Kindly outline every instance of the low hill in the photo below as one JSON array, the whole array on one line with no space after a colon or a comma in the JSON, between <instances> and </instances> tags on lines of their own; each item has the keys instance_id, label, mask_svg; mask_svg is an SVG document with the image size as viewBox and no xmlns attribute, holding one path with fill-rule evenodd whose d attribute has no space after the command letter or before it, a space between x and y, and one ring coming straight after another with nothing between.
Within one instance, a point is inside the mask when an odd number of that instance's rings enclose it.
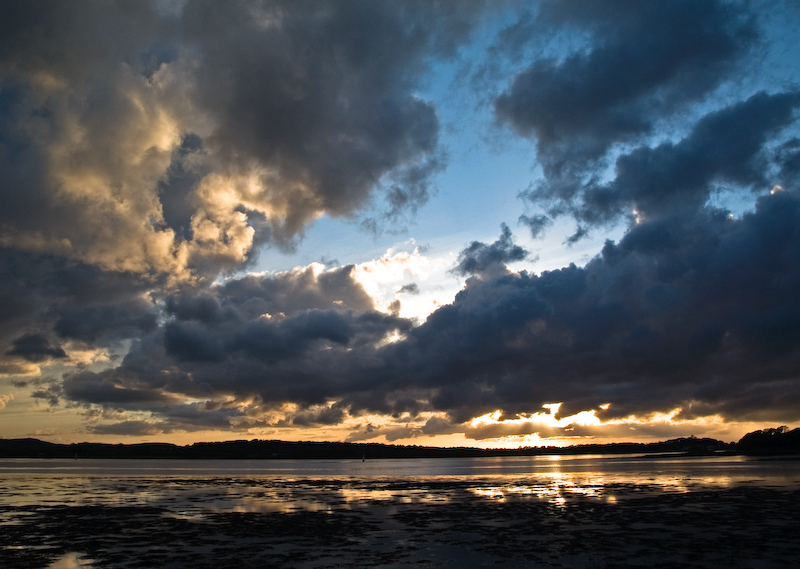
<instances>
[{"instance_id":1,"label":"low hill","mask_svg":"<svg viewBox=\"0 0 800 569\"><path fill-rule=\"evenodd\" d=\"M791 430L786 426L782 426L777 428L770 428L752 432L745 435L736 445L737 451L743 454L753 455L774 454L800 454L800 428L796 428Z\"/></svg>"}]
</instances>

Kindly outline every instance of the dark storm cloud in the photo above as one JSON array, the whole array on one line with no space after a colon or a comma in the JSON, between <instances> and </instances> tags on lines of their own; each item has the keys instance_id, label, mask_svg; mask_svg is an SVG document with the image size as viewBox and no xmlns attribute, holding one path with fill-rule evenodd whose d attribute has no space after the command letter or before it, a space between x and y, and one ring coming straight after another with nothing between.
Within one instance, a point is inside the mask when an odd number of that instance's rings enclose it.
<instances>
[{"instance_id":1,"label":"dark storm cloud","mask_svg":"<svg viewBox=\"0 0 800 569\"><path fill-rule=\"evenodd\" d=\"M252 275L226 282L220 290L219 296L229 301L251 317L266 314L291 314L306 309L317 308L321 309L339 306L361 311L374 308L372 299L353 278L354 265L348 265L318 274L311 267L263 277Z\"/></svg>"},{"instance_id":2,"label":"dark storm cloud","mask_svg":"<svg viewBox=\"0 0 800 569\"><path fill-rule=\"evenodd\" d=\"M771 95L761 92L744 101L710 113L699 120L687 137L677 143L664 143L654 148L643 146L619 157L616 162L616 178L607 185L595 183L586 184L572 199L559 195L573 205L579 218L587 223L603 223L635 209L640 216L660 216L677 209L696 209L705 204L714 189L714 182L761 190L770 186L766 175L770 161L762 150L775 133L795 122L794 111L800 102L800 93L784 93ZM540 198L544 192L540 191L531 198ZM784 165L791 164L791 157L786 157Z\"/></svg>"},{"instance_id":3,"label":"dark storm cloud","mask_svg":"<svg viewBox=\"0 0 800 569\"><path fill-rule=\"evenodd\" d=\"M737 59L753 45L755 38L754 25L740 4L713 0L665 2L651 1L632 3L620 1L598 3L587 0L541 2L537 19L515 25L514 37L523 34L534 40L544 34L552 35L571 31L585 34L587 45L562 59L538 60L515 76L508 89L495 100L495 108L499 117L521 134L537 140L541 160L548 174L553 175L566 168L575 168L574 160L599 159L613 143L651 132L656 120L681 105L699 100L733 72Z\"/></svg>"},{"instance_id":4,"label":"dark storm cloud","mask_svg":"<svg viewBox=\"0 0 800 569\"><path fill-rule=\"evenodd\" d=\"M156 313L152 302L140 297L132 300L113 304L86 306L65 305L59 312L58 318L52 329L63 338L75 339L90 343L94 343L100 340L116 340L135 337L153 330L157 327Z\"/></svg>"},{"instance_id":5,"label":"dark storm cloud","mask_svg":"<svg viewBox=\"0 0 800 569\"><path fill-rule=\"evenodd\" d=\"M180 237L187 240L192 240L191 221L194 210L192 201L194 191L204 175L208 173L208 167L204 162L203 143L201 138L192 133L188 133L183 139L179 148L174 152L169 166L164 176L158 183L159 194L165 225L171 228Z\"/></svg>"},{"instance_id":6,"label":"dark storm cloud","mask_svg":"<svg viewBox=\"0 0 800 569\"><path fill-rule=\"evenodd\" d=\"M770 40L761 14L753 4L713 0L666 2L592 2L577 0L569 2L543 2L535 15L528 14L499 34L495 51L515 62L524 53L534 61L514 76L507 89L493 100L496 117L520 135L534 140L544 176L520 196L543 212L521 217L520 222L530 227L533 238L540 237L551 218L563 215L575 216L579 228L567 244L583 239L591 225L603 225L638 214L662 214L675 207L696 208L703 205L718 183L759 189L771 167L764 145L781 129L791 123L797 95L760 93L721 110L709 103L723 85L734 80L748 66L752 66ZM689 108L706 112L681 142L665 142L650 148L654 136L686 126ZM557 57L542 56L546 49L526 50L525 45L545 45L543 37L568 47ZM609 159L616 156L616 180L605 183ZM632 151L625 145L637 144L641 145Z\"/></svg>"},{"instance_id":7,"label":"dark storm cloud","mask_svg":"<svg viewBox=\"0 0 800 569\"><path fill-rule=\"evenodd\" d=\"M235 431L239 426L230 420L240 414L234 409L228 408L207 409L204 404L193 404L171 405L167 404L157 409L155 413L156 420L123 420L116 423L89 425L87 429L92 434L107 434L129 436L137 436L161 434L168 434L181 431L186 432L209 430L220 430Z\"/></svg>"},{"instance_id":8,"label":"dark storm cloud","mask_svg":"<svg viewBox=\"0 0 800 569\"><path fill-rule=\"evenodd\" d=\"M433 192L433 176L443 168L445 152L439 142L439 119L434 104L415 95L431 64L454 56L480 17L481 3L240 1L223 3L36 2L4 4L0 10L0 348L0 375L40 372L35 364L101 348L122 350L125 341L135 341L124 371L68 375L50 396L88 404L164 404L174 393L217 394L211 382L190 387L191 379L179 366L165 372L173 359L189 367L205 361L231 367L231 358L255 362L247 389L231 388L232 393L256 393L266 362L282 361L284 352L297 358L321 345L357 347L409 323L374 312L372 299L352 280L352 266L317 274L316 268L273 276L251 276L211 287L215 278L253 262L261 245L269 242L289 249L308 224L322 215L351 216L370 206L386 210L375 218L383 222L416 210ZM296 399L318 402L326 389Z\"/></svg>"},{"instance_id":9,"label":"dark storm cloud","mask_svg":"<svg viewBox=\"0 0 800 569\"><path fill-rule=\"evenodd\" d=\"M341 408L335 407L326 407L320 410L311 410L299 413L294 416L291 423L296 426L329 425L334 425L340 423L345 417L345 412Z\"/></svg>"},{"instance_id":10,"label":"dark storm cloud","mask_svg":"<svg viewBox=\"0 0 800 569\"><path fill-rule=\"evenodd\" d=\"M350 265L318 273L311 267L268 276L253 275L227 281L224 285L203 291L188 289L166 298L166 312L175 318L164 326L164 344L169 354L186 361L221 362L230 351L242 350L262 358L271 358L302 354L307 342L326 339L336 343L348 342L354 332L341 310L370 311L373 307L372 300L352 277L354 267Z\"/></svg>"},{"instance_id":11,"label":"dark storm cloud","mask_svg":"<svg viewBox=\"0 0 800 569\"><path fill-rule=\"evenodd\" d=\"M798 363L800 340L797 288L800 284L800 200L795 193L779 192L759 199L757 210L737 221L723 211L701 210L692 216L678 215L635 226L617 245L608 241L601 255L582 269L574 266L536 276L511 274L485 281L471 280L452 304L438 309L424 324L409 331L405 340L382 348L383 368L370 370L376 386L372 392L345 396L353 412L360 410L395 410L388 395L408 384L428 392L427 408L446 411L456 423L499 408L511 416L536 410L544 403L563 402L560 416L612 403L604 417L617 417L682 407L687 418L715 412L729 419L764 419L771 416L797 420Z\"/></svg>"},{"instance_id":12,"label":"dark storm cloud","mask_svg":"<svg viewBox=\"0 0 800 569\"><path fill-rule=\"evenodd\" d=\"M5 245L60 254L71 250L74 258L81 258L97 245L94 229L103 222L91 216L97 212L90 200L73 199L61 193L61 174L92 171L101 177L115 171L120 175L124 169L117 151L124 145L125 116L131 109L126 103L121 69L128 67L140 48L152 40L158 23L148 3L89 2L73 4L46 1L33 3L11 3L2 5L3 38L0 42L0 167L4 174L0 180L0 233ZM52 153L71 138L71 166L59 165L59 158ZM74 137L76 127L91 135L88 140Z\"/></svg>"},{"instance_id":13,"label":"dark storm cloud","mask_svg":"<svg viewBox=\"0 0 800 569\"><path fill-rule=\"evenodd\" d=\"M30 254L0 249L0 348L5 357L0 357L0 366L11 365L18 357L30 362L42 362L49 358L62 359L69 355L62 344L67 341L77 341L88 347L111 346L120 340L134 338L156 328L156 307L145 295L152 283L143 282L133 276L99 269L85 264L72 262L55 256Z\"/></svg>"},{"instance_id":14,"label":"dark storm cloud","mask_svg":"<svg viewBox=\"0 0 800 569\"><path fill-rule=\"evenodd\" d=\"M123 408L127 405L152 405L159 406L177 400L163 389L169 384L159 379L155 385L149 385L139 381L130 373L126 371L120 374L115 374L108 371L97 373L89 371L70 372L65 374L61 386L49 390L54 395L62 394L66 399L83 403L106 403Z\"/></svg>"},{"instance_id":15,"label":"dark storm cloud","mask_svg":"<svg viewBox=\"0 0 800 569\"><path fill-rule=\"evenodd\" d=\"M780 166L781 172L781 181L785 184L790 184L797 185L800 181L800 139L795 137L782 144L778 149L776 153L776 163Z\"/></svg>"},{"instance_id":16,"label":"dark storm cloud","mask_svg":"<svg viewBox=\"0 0 800 569\"><path fill-rule=\"evenodd\" d=\"M368 309L341 308L338 304L269 318L257 316L236 281L209 290L201 308L188 310L133 346L120 367L99 373L84 372L68 375L63 382L64 398L79 403L153 412L167 422L182 406L176 404L181 398L251 402L255 409L277 409L287 402L299 405L296 424L320 424L350 415L375 412L412 417L423 411L446 411L449 421L429 424L428 431L439 431L500 408L507 418L536 411L545 403L562 402L559 417L594 408L605 419L683 408L683 418L715 413L731 420L776 417L796 420L800 389L797 364L800 359L800 302L800 197L790 190L760 197L756 211L736 220L722 210L702 209L646 221L632 228L619 243L607 242L601 254L582 268L574 266L537 275L508 273L469 280L452 304L439 308L421 326ZM381 340L397 330L403 338L388 345ZM227 421L244 418L244 411L229 411ZM236 290L235 303L224 296Z\"/></svg>"},{"instance_id":17,"label":"dark storm cloud","mask_svg":"<svg viewBox=\"0 0 800 569\"><path fill-rule=\"evenodd\" d=\"M6 352L6 355L23 357L22 358L31 362L42 362L51 358L58 359L62 359L67 357L65 352L60 346L51 344L47 337L41 334L26 334L13 341L11 349Z\"/></svg>"},{"instance_id":18,"label":"dark storm cloud","mask_svg":"<svg viewBox=\"0 0 800 569\"><path fill-rule=\"evenodd\" d=\"M352 351L359 365L369 366L376 348L392 331L407 332L412 324L408 320L374 311L371 299L352 277L353 265L316 273L312 268L267 276L251 275L200 291L188 289L167 297L163 303L167 320L160 328L134 344L119 367L99 372L84 371L65 375L62 384L51 389L50 400L62 398L76 404L128 411L140 410L152 412L173 429L212 428L204 422L219 416L227 429L233 418L245 420L244 410L220 407L220 401L233 400L267 410L291 402L299 407L282 425L332 424L344 418L346 409L340 406L328 407L326 402L345 388L347 380L341 367L343 356ZM192 407L192 414L184 417L185 405L175 405L185 397L206 400L205 408ZM153 422L142 425L144 429L153 429ZM258 419L246 419L251 424Z\"/></svg>"},{"instance_id":19,"label":"dark storm cloud","mask_svg":"<svg viewBox=\"0 0 800 569\"><path fill-rule=\"evenodd\" d=\"M99 405L122 410L144 410L170 417L183 406L165 407L164 403L178 402L181 397L202 398L209 400L230 397L243 401L257 398L267 409L294 402L302 409L325 404L327 400L338 395L350 383L343 373L342 362L352 350L360 365L369 366L375 344L394 330L408 331L411 322L370 311L357 315L352 312L309 310L278 320L255 319L242 325L220 325L210 328L196 322L170 322L163 333L148 338L132 348L120 367L99 373L83 372L64 376L63 395L74 403ZM302 412L297 414L297 424L329 422L344 415L340 407L324 413Z\"/></svg>"},{"instance_id":20,"label":"dark storm cloud","mask_svg":"<svg viewBox=\"0 0 800 569\"><path fill-rule=\"evenodd\" d=\"M490 245L474 240L469 246L459 253L458 261L452 272L462 276L488 274L498 271L507 271L506 264L511 262L524 260L528 255L528 251L522 247L513 243L511 230L506 224L502 224L500 238Z\"/></svg>"},{"instance_id":21,"label":"dark storm cloud","mask_svg":"<svg viewBox=\"0 0 800 569\"><path fill-rule=\"evenodd\" d=\"M184 41L198 48L201 56L196 85L198 101L214 115L220 125L208 141L227 162L246 166L252 160L273 171L278 184L285 187L286 225L277 229L292 234L318 210L340 215L352 212L364 202L380 177L396 168L387 196L391 213L414 208L428 200L428 177L439 168L437 115L433 105L410 94L430 55L450 55L469 31L476 15L473 5L422 2L398 3L341 2L205 3L188 3L182 17Z\"/></svg>"},{"instance_id":22,"label":"dark storm cloud","mask_svg":"<svg viewBox=\"0 0 800 569\"><path fill-rule=\"evenodd\" d=\"M2 6L3 38L0 44L0 195L0 243L19 249L62 255L113 270L189 278L191 274L210 278L254 260L259 246L270 242L289 249L319 215L353 216L370 204L386 210L378 219L388 220L416 210L432 192L432 178L444 165L437 112L432 103L414 95L432 62L454 56L483 11L480 3L293 2L244 0L222 3L191 1L174 5L116 2L10 4Z\"/></svg>"},{"instance_id":23,"label":"dark storm cloud","mask_svg":"<svg viewBox=\"0 0 800 569\"><path fill-rule=\"evenodd\" d=\"M418 378L417 386L436 389L432 404L460 421L500 407L508 413L529 412L548 402L564 402L561 415L612 403L607 416L617 416L703 402L727 418L783 413L796 416L800 335L797 288L800 284L800 200L795 193L779 192L759 199L757 210L737 221L723 211L703 210L692 217L676 216L635 226L617 245L608 241L601 255L583 268L571 267L534 276L513 274L487 281L470 281L452 305L441 308L424 324L410 332L404 343L387 347L389 369L403 362L408 374ZM782 398L774 397L773 386L779 384Z\"/></svg>"},{"instance_id":24,"label":"dark storm cloud","mask_svg":"<svg viewBox=\"0 0 800 569\"><path fill-rule=\"evenodd\" d=\"M268 319L262 318L244 323L236 322L230 331L221 326L207 327L197 323L186 323L172 322L167 325L164 338L167 354L188 362L207 362L220 361L230 354L238 353L269 364L300 358L317 345L334 346L346 346L352 343L358 343L362 336L377 341L388 331L402 325L398 321L371 311L358 316L336 310L306 310L285 318Z\"/></svg>"}]
</instances>

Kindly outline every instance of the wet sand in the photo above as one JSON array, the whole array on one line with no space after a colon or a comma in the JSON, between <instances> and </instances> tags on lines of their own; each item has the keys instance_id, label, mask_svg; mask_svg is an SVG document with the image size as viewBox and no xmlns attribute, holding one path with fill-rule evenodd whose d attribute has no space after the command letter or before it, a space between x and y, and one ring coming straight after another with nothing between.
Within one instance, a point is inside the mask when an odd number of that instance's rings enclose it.
<instances>
[{"instance_id":1,"label":"wet sand","mask_svg":"<svg viewBox=\"0 0 800 569\"><path fill-rule=\"evenodd\" d=\"M500 484L491 480L301 480L218 478L208 479L131 479L62 480L61 497L15 494L0 502L0 568L76 567L80 566L129 568L230 567L340 568L347 567L489 567L512 568L560 567L587 568L646 567L770 568L795 566L800 556L800 489L788 487L763 487L756 483L708 489L667 487L653 483L615 483L563 486L535 479ZM89 484L93 490L89 497L80 487Z\"/></svg>"}]
</instances>

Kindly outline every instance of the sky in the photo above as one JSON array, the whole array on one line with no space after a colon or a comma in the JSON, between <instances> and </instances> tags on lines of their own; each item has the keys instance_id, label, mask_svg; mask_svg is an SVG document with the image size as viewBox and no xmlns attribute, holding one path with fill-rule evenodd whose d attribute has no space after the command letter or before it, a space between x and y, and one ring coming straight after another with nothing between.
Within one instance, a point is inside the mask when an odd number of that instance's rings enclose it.
<instances>
[{"instance_id":1,"label":"sky","mask_svg":"<svg viewBox=\"0 0 800 569\"><path fill-rule=\"evenodd\" d=\"M0 438L34 437L55 442L191 442L240 439L325 440L449 446L506 447L657 440L694 435L732 441L755 429L800 423L800 10L795 2L767 0L515 1L53 1L0 4Z\"/></svg>"}]
</instances>

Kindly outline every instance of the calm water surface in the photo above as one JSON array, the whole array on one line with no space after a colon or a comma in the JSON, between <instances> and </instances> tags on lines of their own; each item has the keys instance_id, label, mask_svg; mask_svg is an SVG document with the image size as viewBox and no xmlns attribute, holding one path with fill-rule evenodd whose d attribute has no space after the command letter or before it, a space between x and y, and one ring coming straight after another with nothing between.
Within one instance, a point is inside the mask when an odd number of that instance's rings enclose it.
<instances>
[{"instance_id":1,"label":"calm water surface","mask_svg":"<svg viewBox=\"0 0 800 569\"><path fill-rule=\"evenodd\" d=\"M275 511L318 510L383 501L428 502L434 503L452 500L465 492L494 500L543 500L559 504L571 498L593 498L609 501L650 493L683 492L732 488L738 486L800 488L800 460L762 461L737 456L644 458L636 456L585 455L569 456L438 459L356 460L109 460L13 459L0 461L0 505L91 504L149 505L168 508L180 515L202 515L204 511Z\"/></svg>"}]
</instances>

